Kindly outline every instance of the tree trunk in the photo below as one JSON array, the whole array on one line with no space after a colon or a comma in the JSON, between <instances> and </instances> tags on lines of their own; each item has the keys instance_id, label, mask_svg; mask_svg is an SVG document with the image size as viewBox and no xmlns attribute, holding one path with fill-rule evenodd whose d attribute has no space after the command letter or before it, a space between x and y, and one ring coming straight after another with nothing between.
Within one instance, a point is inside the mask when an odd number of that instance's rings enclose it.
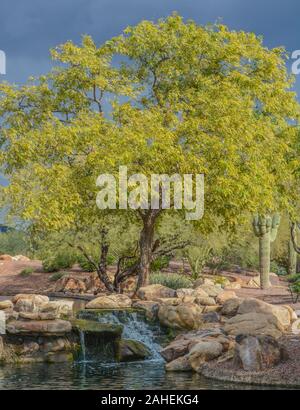
<instances>
[{"instance_id":1,"label":"tree trunk","mask_svg":"<svg viewBox=\"0 0 300 410\"><path fill-rule=\"evenodd\" d=\"M146 213L142 218L143 224L143 228L140 235L139 245L140 249L139 277L138 278L137 289L143 286L147 286L149 284L150 270L150 265L152 258L152 251L154 232L155 220L158 213L152 210Z\"/></svg>"},{"instance_id":2,"label":"tree trunk","mask_svg":"<svg viewBox=\"0 0 300 410\"><path fill-rule=\"evenodd\" d=\"M297 253L294 246L293 241L292 235L291 234L288 246L288 274L293 275L291 274L296 274L297 270ZM297 243L297 228L295 228L293 233L295 242ZM291 229L293 229L293 225L291 223Z\"/></svg>"},{"instance_id":3,"label":"tree trunk","mask_svg":"<svg viewBox=\"0 0 300 410\"><path fill-rule=\"evenodd\" d=\"M270 278L269 280L270 266L270 232L268 232L263 235L259 237L259 250L260 272L260 283L261 289L267 289L271 287Z\"/></svg>"}]
</instances>

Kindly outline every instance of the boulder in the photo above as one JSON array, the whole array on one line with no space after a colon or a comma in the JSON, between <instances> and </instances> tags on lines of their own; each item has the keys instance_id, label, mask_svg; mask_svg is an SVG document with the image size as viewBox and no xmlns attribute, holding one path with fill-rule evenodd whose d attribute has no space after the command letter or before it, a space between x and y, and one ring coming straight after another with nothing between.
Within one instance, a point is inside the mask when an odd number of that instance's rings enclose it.
<instances>
[{"instance_id":1,"label":"boulder","mask_svg":"<svg viewBox=\"0 0 300 410\"><path fill-rule=\"evenodd\" d=\"M236 315L239 307L243 300L243 299L235 297L235 298L230 299L226 300L222 307L221 312L221 314L228 317L232 317Z\"/></svg>"},{"instance_id":2,"label":"boulder","mask_svg":"<svg viewBox=\"0 0 300 410\"><path fill-rule=\"evenodd\" d=\"M41 335L59 335L70 332L72 328L72 324L68 321L62 320L39 320L41 321L27 320L22 321L18 320L14 321L8 323L6 327L7 332L11 334Z\"/></svg>"},{"instance_id":3,"label":"boulder","mask_svg":"<svg viewBox=\"0 0 300 410\"><path fill-rule=\"evenodd\" d=\"M297 335L300 334L300 319L297 319L297 320L293 322L291 330L293 334Z\"/></svg>"},{"instance_id":4,"label":"boulder","mask_svg":"<svg viewBox=\"0 0 300 410\"><path fill-rule=\"evenodd\" d=\"M2 300L4 301L0 301L0 310L11 309L13 309L13 304L11 300Z\"/></svg>"},{"instance_id":5,"label":"boulder","mask_svg":"<svg viewBox=\"0 0 300 410\"><path fill-rule=\"evenodd\" d=\"M48 303L49 303L49 299L47 296L34 294L19 294L15 296L14 296L12 300L15 305L14 308L17 312L38 312L41 308L43 306Z\"/></svg>"},{"instance_id":6,"label":"boulder","mask_svg":"<svg viewBox=\"0 0 300 410\"><path fill-rule=\"evenodd\" d=\"M207 313L203 313L202 315L202 319L203 323L216 323L220 321L220 317L218 313L216 312L209 312Z\"/></svg>"},{"instance_id":7,"label":"boulder","mask_svg":"<svg viewBox=\"0 0 300 410\"><path fill-rule=\"evenodd\" d=\"M75 293L86 293L88 288L86 284L90 282L88 279L85 281L79 278L71 276L64 276L56 282L53 289L54 292Z\"/></svg>"},{"instance_id":8,"label":"boulder","mask_svg":"<svg viewBox=\"0 0 300 410\"><path fill-rule=\"evenodd\" d=\"M197 279L196 279L193 284L193 288L196 289L202 285L204 284L204 279L205 278L201 277Z\"/></svg>"},{"instance_id":9,"label":"boulder","mask_svg":"<svg viewBox=\"0 0 300 410\"><path fill-rule=\"evenodd\" d=\"M239 367L246 371L259 371L276 366L276 365L287 358L286 350L272 337L268 336L262 336L258 337L245 335L240 335L236 337L236 345L234 359L234 363Z\"/></svg>"},{"instance_id":10,"label":"boulder","mask_svg":"<svg viewBox=\"0 0 300 410\"><path fill-rule=\"evenodd\" d=\"M228 334L234 335L236 336L240 334L250 335L255 336L266 336L264 335L272 336L277 339L277 338L281 337L284 330L277 317L270 313L262 313L250 312L252 313L239 314L227 320L224 326L224 331Z\"/></svg>"},{"instance_id":11,"label":"boulder","mask_svg":"<svg viewBox=\"0 0 300 410\"><path fill-rule=\"evenodd\" d=\"M253 298L246 298L240 305L237 312L239 314L252 313L250 312L260 313L273 314L278 320L282 326L286 328L291 325L293 315L291 308L284 305L272 305L257 299Z\"/></svg>"},{"instance_id":12,"label":"boulder","mask_svg":"<svg viewBox=\"0 0 300 410\"><path fill-rule=\"evenodd\" d=\"M216 341L212 340L213 341L202 341L198 343L193 346L189 353L189 361L191 366L195 371L200 372L203 363L214 359L218 357L222 354L223 350L222 344Z\"/></svg>"},{"instance_id":13,"label":"boulder","mask_svg":"<svg viewBox=\"0 0 300 410\"><path fill-rule=\"evenodd\" d=\"M158 302L152 301L137 300L132 302L132 307L144 310L146 314L147 319L153 320L158 318L158 312L160 304Z\"/></svg>"},{"instance_id":14,"label":"boulder","mask_svg":"<svg viewBox=\"0 0 300 410\"><path fill-rule=\"evenodd\" d=\"M204 297L200 296L197 296L195 299L195 303L196 303L203 306L216 306L216 303L214 298L208 296Z\"/></svg>"},{"instance_id":15,"label":"boulder","mask_svg":"<svg viewBox=\"0 0 300 410\"><path fill-rule=\"evenodd\" d=\"M231 283L225 286L224 289L225 290L236 290L241 289L241 284L237 282L231 282Z\"/></svg>"},{"instance_id":16,"label":"boulder","mask_svg":"<svg viewBox=\"0 0 300 410\"><path fill-rule=\"evenodd\" d=\"M57 318L73 316L73 308L74 302L70 300L54 300L56 301L51 301L41 307L40 312L45 313L54 313Z\"/></svg>"},{"instance_id":17,"label":"boulder","mask_svg":"<svg viewBox=\"0 0 300 410\"><path fill-rule=\"evenodd\" d=\"M179 306L165 305L160 306L158 313L158 317L161 324L168 327L175 329L198 329L201 325L201 317L202 309L197 304L191 303L181 303Z\"/></svg>"},{"instance_id":18,"label":"boulder","mask_svg":"<svg viewBox=\"0 0 300 410\"><path fill-rule=\"evenodd\" d=\"M224 290L217 295L216 299L217 303L222 305L228 300L232 299L237 298L237 297L234 291L226 290Z\"/></svg>"},{"instance_id":19,"label":"boulder","mask_svg":"<svg viewBox=\"0 0 300 410\"><path fill-rule=\"evenodd\" d=\"M193 295L195 290L191 288L180 288L176 290L176 295L178 298L182 298L186 296L191 296Z\"/></svg>"},{"instance_id":20,"label":"boulder","mask_svg":"<svg viewBox=\"0 0 300 410\"><path fill-rule=\"evenodd\" d=\"M191 339L187 339L179 338L180 339L176 339L163 349L162 349L160 353L163 358L168 362L174 361L178 358L183 356L188 353L190 344L191 343Z\"/></svg>"},{"instance_id":21,"label":"boulder","mask_svg":"<svg viewBox=\"0 0 300 410\"><path fill-rule=\"evenodd\" d=\"M12 259L16 261L29 262L30 260L31 259L23 255L17 255L12 258Z\"/></svg>"},{"instance_id":22,"label":"boulder","mask_svg":"<svg viewBox=\"0 0 300 410\"><path fill-rule=\"evenodd\" d=\"M137 291L137 295L140 299L145 300L153 300L161 298L172 298L176 297L176 292L175 290L159 284L153 284L143 287L142 287Z\"/></svg>"},{"instance_id":23,"label":"boulder","mask_svg":"<svg viewBox=\"0 0 300 410\"><path fill-rule=\"evenodd\" d=\"M57 318L55 312L21 312L23 311L19 312L19 318L23 319L32 320L53 320Z\"/></svg>"},{"instance_id":24,"label":"boulder","mask_svg":"<svg viewBox=\"0 0 300 410\"><path fill-rule=\"evenodd\" d=\"M0 254L0 261L12 261L13 259L14 258L10 255L6 254L2 254L1 256Z\"/></svg>"},{"instance_id":25,"label":"boulder","mask_svg":"<svg viewBox=\"0 0 300 410\"><path fill-rule=\"evenodd\" d=\"M143 360L151 356L151 353L147 346L145 346L142 342L135 340L126 339L122 339L119 341L118 348L118 360L121 362L126 362L130 361Z\"/></svg>"},{"instance_id":26,"label":"boulder","mask_svg":"<svg viewBox=\"0 0 300 410\"><path fill-rule=\"evenodd\" d=\"M122 294L112 294L110 295L106 295L98 297L87 303L88 304L84 307L87 309L118 309L127 308L131 307L132 304L132 300L127 296Z\"/></svg>"},{"instance_id":27,"label":"boulder","mask_svg":"<svg viewBox=\"0 0 300 410\"><path fill-rule=\"evenodd\" d=\"M200 286L200 289L204 290L207 294L209 296L214 298L218 296L219 294L219 293L223 292L223 290L220 286L212 285L207 285L205 284ZM198 287L197 289L199 289Z\"/></svg>"},{"instance_id":28,"label":"boulder","mask_svg":"<svg viewBox=\"0 0 300 410\"><path fill-rule=\"evenodd\" d=\"M191 371L193 370L190 363L188 354L184 356L178 357L178 358L166 364L165 367L166 371L178 371L180 372Z\"/></svg>"}]
</instances>

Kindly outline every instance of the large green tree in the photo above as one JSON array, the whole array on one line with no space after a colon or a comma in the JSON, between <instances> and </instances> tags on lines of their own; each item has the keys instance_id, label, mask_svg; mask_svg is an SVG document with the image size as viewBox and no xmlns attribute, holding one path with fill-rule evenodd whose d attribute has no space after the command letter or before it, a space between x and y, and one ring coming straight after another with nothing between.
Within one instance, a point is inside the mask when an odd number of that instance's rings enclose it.
<instances>
[{"instance_id":1,"label":"large green tree","mask_svg":"<svg viewBox=\"0 0 300 410\"><path fill-rule=\"evenodd\" d=\"M205 213L198 226L202 230L213 230L218 224L231 230L249 212L267 213L289 208L294 196L293 170L298 165L293 152L295 132L290 123L298 118L298 107L294 93L290 91L292 82L286 71L284 49L267 49L259 38L252 33L230 31L224 25L200 26L191 21L185 23L178 15L156 22L143 21L136 26L127 28L123 34L97 47L91 37L85 36L80 47L69 41L51 51L56 65L49 74L20 87L1 83L0 111L2 151L1 162L3 171L10 181L9 186L3 189L3 195L11 214L31 223L39 230L61 231L92 223L103 218L103 213L123 213L140 221L139 259L131 273L139 275L138 286L148 284L150 261L157 245L154 240L155 227L164 209L142 209L123 211L103 211L96 207L96 180L99 174L108 173L118 176L119 166L128 166L128 174L142 173L148 177L152 174L205 174Z\"/></svg>"}]
</instances>

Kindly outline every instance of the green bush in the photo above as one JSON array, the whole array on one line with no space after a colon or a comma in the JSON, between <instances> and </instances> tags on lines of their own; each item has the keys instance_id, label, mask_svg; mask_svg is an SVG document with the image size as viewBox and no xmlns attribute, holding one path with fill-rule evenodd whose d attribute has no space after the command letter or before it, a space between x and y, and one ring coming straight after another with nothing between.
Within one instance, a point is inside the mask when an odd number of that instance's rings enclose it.
<instances>
[{"instance_id":1,"label":"green bush","mask_svg":"<svg viewBox=\"0 0 300 410\"><path fill-rule=\"evenodd\" d=\"M167 274L159 272L155 273L150 274L150 284L160 284L176 290L180 288L188 288L192 286L192 282L190 278L186 276L178 274L173 273L171 274Z\"/></svg>"},{"instance_id":2,"label":"green bush","mask_svg":"<svg viewBox=\"0 0 300 410\"><path fill-rule=\"evenodd\" d=\"M277 262L275 261L271 261L270 270L275 273L279 276L286 276L287 274L287 269L286 267L281 265Z\"/></svg>"},{"instance_id":3,"label":"green bush","mask_svg":"<svg viewBox=\"0 0 300 410\"><path fill-rule=\"evenodd\" d=\"M95 270L95 269L94 265L89 262L83 255L80 255L77 259L77 261L79 265L84 272L94 272Z\"/></svg>"},{"instance_id":4,"label":"green bush","mask_svg":"<svg viewBox=\"0 0 300 410\"><path fill-rule=\"evenodd\" d=\"M34 271L34 269L30 267L26 267L28 268L25 268L18 274L23 277L27 277L31 275Z\"/></svg>"},{"instance_id":5,"label":"green bush","mask_svg":"<svg viewBox=\"0 0 300 410\"><path fill-rule=\"evenodd\" d=\"M49 281L54 282L58 281L60 279L64 276L65 276L65 273L63 272L56 272L49 277Z\"/></svg>"},{"instance_id":6,"label":"green bush","mask_svg":"<svg viewBox=\"0 0 300 410\"><path fill-rule=\"evenodd\" d=\"M299 282L300 284L300 273L296 273L298 274L287 275L286 278L290 283L294 283Z\"/></svg>"},{"instance_id":7,"label":"green bush","mask_svg":"<svg viewBox=\"0 0 300 410\"><path fill-rule=\"evenodd\" d=\"M7 232L0 233L0 253L2 254L19 255L17 254L27 255L29 251L29 239L25 233L21 231L15 230L10 230Z\"/></svg>"},{"instance_id":8,"label":"green bush","mask_svg":"<svg viewBox=\"0 0 300 410\"><path fill-rule=\"evenodd\" d=\"M76 261L76 257L73 254L69 253L59 253L51 257L46 258L43 262L43 268L45 272L56 272L62 269L67 269L72 267Z\"/></svg>"},{"instance_id":9,"label":"green bush","mask_svg":"<svg viewBox=\"0 0 300 410\"><path fill-rule=\"evenodd\" d=\"M170 257L166 256L160 256L162 257L158 257L151 262L151 266L150 267L152 272L156 272L161 271L159 270L169 267Z\"/></svg>"}]
</instances>

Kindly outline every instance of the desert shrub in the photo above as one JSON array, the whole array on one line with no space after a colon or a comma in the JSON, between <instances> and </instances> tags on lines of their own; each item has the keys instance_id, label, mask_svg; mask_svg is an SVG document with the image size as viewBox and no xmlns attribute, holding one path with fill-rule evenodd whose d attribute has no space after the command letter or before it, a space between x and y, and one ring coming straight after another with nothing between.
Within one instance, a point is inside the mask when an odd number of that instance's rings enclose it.
<instances>
[{"instance_id":1,"label":"desert shrub","mask_svg":"<svg viewBox=\"0 0 300 410\"><path fill-rule=\"evenodd\" d=\"M203 269L210 258L212 250L210 246L202 244L203 245L195 246L191 246L186 250L185 255L187 258L191 269L192 275L191 275L193 280L194 280L198 279L201 274L203 270Z\"/></svg>"},{"instance_id":2,"label":"desert shrub","mask_svg":"<svg viewBox=\"0 0 300 410\"><path fill-rule=\"evenodd\" d=\"M176 289L183 288L188 288L192 286L192 282L191 278L188 277L183 275L172 273L174 274L167 274L159 272L155 273L150 274L150 284L160 284L176 290Z\"/></svg>"},{"instance_id":3,"label":"desert shrub","mask_svg":"<svg viewBox=\"0 0 300 410\"><path fill-rule=\"evenodd\" d=\"M0 253L3 254L17 255L20 254L27 255L29 251L29 241L27 236L24 232L16 230L10 230L6 232L0 233Z\"/></svg>"},{"instance_id":4,"label":"desert shrub","mask_svg":"<svg viewBox=\"0 0 300 410\"><path fill-rule=\"evenodd\" d=\"M65 276L65 272L56 272L49 277L49 281L54 282L58 281L60 279L64 276Z\"/></svg>"},{"instance_id":5,"label":"desert shrub","mask_svg":"<svg viewBox=\"0 0 300 410\"><path fill-rule=\"evenodd\" d=\"M271 261L270 268L271 272L273 272L277 274L279 276L286 276L287 274L287 267L279 264L279 263L275 261Z\"/></svg>"},{"instance_id":6,"label":"desert shrub","mask_svg":"<svg viewBox=\"0 0 300 410\"><path fill-rule=\"evenodd\" d=\"M18 274L23 277L27 277L31 275L34 271L35 270L31 267L26 267L28 268L25 268Z\"/></svg>"},{"instance_id":7,"label":"desert shrub","mask_svg":"<svg viewBox=\"0 0 300 410\"><path fill-rule=\"evenodd\" d=\"M84 272L94 272L95 270L95 269L94 265L87 260L83 255L79 255L77 259L77 261L79 265ZM95 260L97 260L96 258Z\"/></svg>"},{"instance_id":8,"label":"desert shrub","mask_svg":"<svg viewBox=\"0 0 300 410\"><path fill-rule=\"evenodd\" d=\"M62 269L67 269L72 267L76 261L76 258L74 254L65 252L62 252L55 255L48 257L43 260L43 268L45 272L56 272Z\"/></svg>"},{"instance_id":9,"label":"desert shrub","mask_svg":"<svg viewBox=\"0 0 300 410\"><path fill-rule=\"evenodd\" d=\"M300 273L296 273L298 274L287 275L286 278L290 283L294 283L299 282L300 284Z\"/></svg>"},{"instance_id":10,"label":"desert shrub","mask_svg":"<svg viewBox=\"0 0 300 410\"><path fill-rule=\"evenodd\" d=\"M161 256L156 258L151 262L151 271L153 272L157 272L163 269L169 267L170 257L166 256Z\"/></svg>"}]
</instances>

